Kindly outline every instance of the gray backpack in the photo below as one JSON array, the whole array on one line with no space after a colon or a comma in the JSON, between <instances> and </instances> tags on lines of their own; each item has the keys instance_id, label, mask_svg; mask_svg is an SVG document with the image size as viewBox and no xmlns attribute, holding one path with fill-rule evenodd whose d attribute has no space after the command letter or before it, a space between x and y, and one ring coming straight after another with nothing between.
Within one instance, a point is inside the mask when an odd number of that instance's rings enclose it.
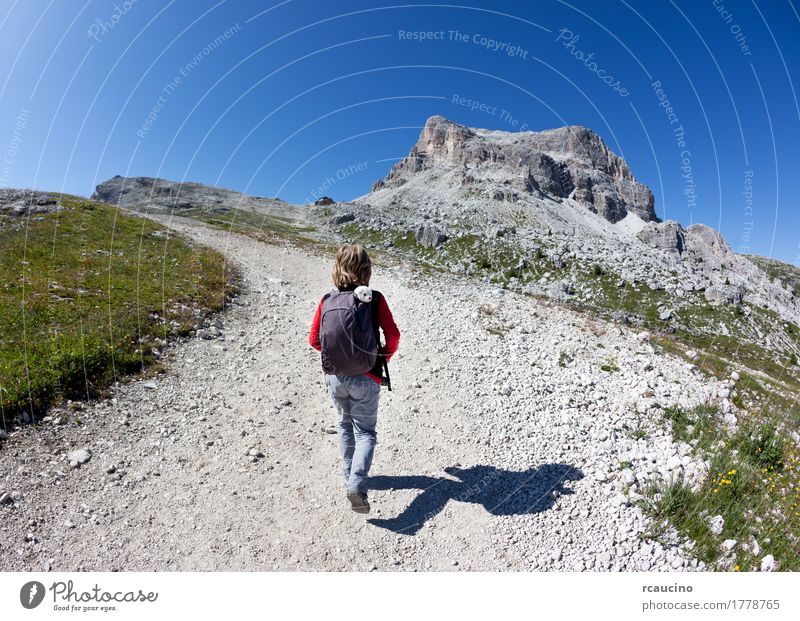
<instances>
[{"instance_id":1,"label":"gray backpack","mask_svg":"<svg viewBox=\"0 0 800 621\"><path fill-rule=\"evenodd\" d=\"M373 370L380 361L378 355L379 340L376 309L380 294L376 291L372 292L372 302L362 302L352 290L328 292L323 298L320 321L319 337L322 350L322 364L324 372L328 374L351 376L360 375Z\"/></svg>"}]
</instances>

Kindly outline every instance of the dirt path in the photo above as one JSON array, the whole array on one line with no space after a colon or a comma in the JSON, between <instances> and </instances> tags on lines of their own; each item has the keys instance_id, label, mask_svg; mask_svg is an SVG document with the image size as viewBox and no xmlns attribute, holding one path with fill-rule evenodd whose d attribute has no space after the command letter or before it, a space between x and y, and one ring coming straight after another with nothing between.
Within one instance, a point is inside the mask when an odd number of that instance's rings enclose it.
<instances>
[{"instance_id":1,"label":"dirt path","mask_svg":"<svg viewBox=\"0 0 800 621\"><path fill-rule=\"evenodd\" d=\"M654 391L678 399L701 399L714 392L680 362L657 356L633 334L613 328L600 337L585 328L583 319L567 311L482 286L453 282L421 283L402 268L376 269L372 285L388 297L403 337L392 367L393 392L382 392L370 520L349 511L341 484L333 412L324 387L317 354L307 346L307 329L319 296L330 288L329 260L197 225L177 222L172 226L227 254L243 267L247 290L222 317L224 339L194 339L170 351L164 376L117 387L114 399L94 403L79 413L82 425L53 425L51 421L15 432L0 451L0 491L19 491L16 501L0 507L0 570L311 570L684 569L698 565L681 550L638 540L648 521L623 496L618 472L621 452L640 446L642 463L662 464L674 452L669 438L654 427L646 444L621 436L632 403L649 379L641 370L650 359L661 361ZM599 340L616 353L622 372L613 377L595 370L605 353L592 343ZM93 452L90 462L71 469L65 454L82 447ZM579 362L562 368L561 351L582 352Z\"/></svg>"}]
</instances>

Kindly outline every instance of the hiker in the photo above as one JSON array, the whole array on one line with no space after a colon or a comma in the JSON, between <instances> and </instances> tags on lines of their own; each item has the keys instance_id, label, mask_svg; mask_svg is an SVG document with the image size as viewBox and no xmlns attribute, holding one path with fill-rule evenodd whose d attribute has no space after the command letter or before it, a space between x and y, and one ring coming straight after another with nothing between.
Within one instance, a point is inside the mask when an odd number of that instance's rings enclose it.
<instances>
[{"instance_id":1,"label":"hiker","mask_svg":"<svg viewBox=\"0 0 800 621\"><path fill-rule=\"evenodd\" d=\"M347 244L338 250L332 272L332 278L335 290L323 296L316 309L309 336L309 344L321 353L325 382L339 417L338 430L340 451L347 498L354 512L369 513L370 507L366 492L366 479L372 462L376 440L377 411L381 385L385 385L391 390L387 363L398 347L400 334L385 298L379 292L369 288L372 265L367 252L362 246ZM381 346L379 328L383 331L385 344Z\"/></svg>"}]
</instances>

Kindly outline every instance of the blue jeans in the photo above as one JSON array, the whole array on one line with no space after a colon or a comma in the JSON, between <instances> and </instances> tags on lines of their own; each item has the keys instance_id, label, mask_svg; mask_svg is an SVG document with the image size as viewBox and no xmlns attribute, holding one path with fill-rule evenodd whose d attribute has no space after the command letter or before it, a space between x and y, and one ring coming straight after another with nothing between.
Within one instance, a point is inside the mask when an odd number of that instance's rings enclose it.
<instances>
[{"instance_id":1,"label":"blue jeans","mask_svg":"<svg viewBox=\"0 0 800 621\"><path fill-rule=\"evenodd\" d=\"M377 411L380 392L380 384L365 375L350 376L334 375L325 375L326 383L339 417L338 432L343 475L347 491L366 492L366 479L372 462L376 440Z\"/></svg>"}]
</instances>

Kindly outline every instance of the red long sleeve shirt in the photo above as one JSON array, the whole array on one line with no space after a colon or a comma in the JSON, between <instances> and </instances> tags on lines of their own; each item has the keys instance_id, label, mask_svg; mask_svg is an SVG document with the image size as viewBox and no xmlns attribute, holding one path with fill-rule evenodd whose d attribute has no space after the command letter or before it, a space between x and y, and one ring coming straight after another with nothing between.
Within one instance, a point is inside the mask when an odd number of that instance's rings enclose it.
<instances>
[{"instance_id":1,"label":"red long sleeve shirt","mask_svg":"<svg viewBox=\"0 0 800 621\"><path fill-rule=\"evenodd\" d=\"M399 346L400 334L384 296L381 296L378 305L378 320L379 326L383 333L385 341L385 345L379 349L388 362ZM319 335L322 300L320 300L313 318L308 341L310 346L321 352L321 346ZM366 375L375 381L381 384L381 379L368 372L364 375Z\"/></svg>"}]
</instances>

